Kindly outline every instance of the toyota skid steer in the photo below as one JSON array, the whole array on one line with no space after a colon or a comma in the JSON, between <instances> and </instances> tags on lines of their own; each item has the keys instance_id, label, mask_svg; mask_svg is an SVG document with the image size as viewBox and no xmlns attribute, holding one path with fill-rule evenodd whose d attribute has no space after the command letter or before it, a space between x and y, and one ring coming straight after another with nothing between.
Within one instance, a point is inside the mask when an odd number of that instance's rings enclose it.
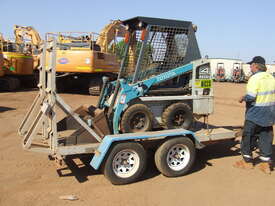
<instances>
[{"instance_id":1,"label":"toyota skid steer","mask_svg":"<svg viewBox=\"0 0 275 206\"><path fill-rule=\"evenodd\" d=\"M104 85L97 105L86 107L82 106L75 110L70 107L56 91L56 38L46 38L43 50L42 65L39 71L39 92L19 128L19 134L23 137L22 144L24 149L31 151L46 153L61 165L66 162L66 157L82 154L91 155L90 165L96 170L100 169L113 184L124 184L131 183L140 178L146 169L147 153L148 149L155 151L154 156L157 169L165 176L174 177L187 174L191 169L194 163L196 155L196 149L201 149L210 142L235 138L237 133L232 130L221 128L209 128L207 123L205 128L193 127L193 120L202 117L206 117L213 112L213 95L209 61L200 58L200 54L195 36L195 27L191 22L141 17L136 17L122 22L127 30L124 42L120 43L123 47L123 58L121 64L121 68L116 81L110 81L106 78L103 79Z\"/></svg>"},{"instance_id":2,"label":"toyota skid steer","mask_svg":"<svg viewBox=\"0 0 275 206\"><path fill-rule=\"evenodd\" d=\"M141 17L136 17L123 22L127 31L124 41L124 49L123 58L118 78L115 82L109 82L105 77L102 91L97 108L102 110L100 117L106 119L107 126L111 132L116 134L121 133L150 131L160 128L172 129L175 128L181 128L190 129L193 125L194 119L204 116L207 116L213 112L213 100L212 83L209 62L201 57L195 35L196 27L191 22L153 18Z\"/></svg>"}]
</instances>

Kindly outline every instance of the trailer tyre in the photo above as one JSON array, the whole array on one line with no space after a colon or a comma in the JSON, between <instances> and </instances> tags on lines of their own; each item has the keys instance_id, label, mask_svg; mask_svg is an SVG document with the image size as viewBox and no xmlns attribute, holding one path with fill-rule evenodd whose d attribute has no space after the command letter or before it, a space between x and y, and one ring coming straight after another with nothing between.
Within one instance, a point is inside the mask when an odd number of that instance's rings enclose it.
<instances>
[{"instance_id":1,"label":"trailer tyre","mask_svg":"<svg viewBox=\"0 0 275 206\"><path fill-rule=\"evenodd\" d=\"M184 175L189 172L192 167L193 166L196 154L196 150L192 141L192 140L186 137L176 137L178 138L173 138L166 141L159 147L155 153L155 163L157 168L164 176L171 177L175 177Z\"/></svg>"},{"instance_id":2,"label":"trailer tyre","mask_svg":"<svg viewBox=\"0 0 275 206\"><path fill-rule=\"evenodd\" d=\"M135 104L127 108L127 109L123 115L121 121L121 129L123 133L140 132L151 131L152 129L153 116L150 110L146 105L142 104Z\"/></svg>"},{"instance_id":3,"label":"trailer tyre","mask_svg":"<svg viewBox=\"0 0 275 206\"><path fill-rule=\"evenodd\" d=\"M103 169L104 174L111 183L116 185L120 185L127 184L137 181L140 176L144 173L146 166L146 152L141 144L132 142L127 142L123 143L119 143L115 145L112 149L105 162Z\"/></svg>"},{"instance_id":4,"label":"trailer tyre","mask_svg":"<svg viewBox=\"0 0 275 206\"><path fill-rule=\"evenodd\" d=\"M166 108L163 113L162 116L162 121L165 128L170 129L181 128L188 129L192 126L194 117L191 109L190 106L184 103L174 103Z\"/></svg>"}]
</instances>

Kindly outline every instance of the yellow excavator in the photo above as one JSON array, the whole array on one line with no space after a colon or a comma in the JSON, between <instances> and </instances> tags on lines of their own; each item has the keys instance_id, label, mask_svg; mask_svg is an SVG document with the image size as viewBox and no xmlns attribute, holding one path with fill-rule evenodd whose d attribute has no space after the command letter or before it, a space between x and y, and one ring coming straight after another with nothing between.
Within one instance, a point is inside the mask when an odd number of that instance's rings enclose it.
<instances>
[{"instance_id":1,"label":"yellow excavator","mask_svg":"<svg viewBox=\"0 0 275 206\"><path fill-rule=\"evenodd\" d=\"M16 41L5 40L2 34L0 40L0 47L2 52L3 58L3 64L1 67L2 72L2 76L0 79L0 89L2 90L13 91L19 89L23 85L30 85L30 83L34 82L33 73L33 58L31 54L28 50L29 46L24 43L22 39L16 36ZM17 35L16 31L14 35Z\"/></svg>"},{"instance_id":2,"label":"yellow excavator","mask_svg":"<svg viewBox=\"0 0 275 206\"><path fill-rule=\"evenodd\" d=\"M40 36L38 32L32 27L30 26L26 26L14 25L14 29L15 39L16 42L21 44L25 44L25 52L32 55L33 59L33 69L37 69L40 63L39 61L40 57L41 49L42 49L43 41ZM29 41L29 43L26 43L26 41Z\"/></svg>"},{"instance_id":3,"label":"yellow excavator","mask_svg":"<svg viewBox=\"0 0 275 206\"><path fill-rule=\"evenodd\" d=\"M65 89L71 86L71 90L75 87L81 87L87 89L91 95L99 95L101 89L103 76L107 76L112 79L116 78L120 63L119 60L110 46L115 45L117 37L124 37L125 33L125 29L120 20L116 20L107 25L106 25L99 35L95 33L75 32L54 33L58 36L58 44L56 68L57 74L57 88L60 90Z\"/></svg>"},{"instance_id":4,"label":"yellow excavator","mask_svg":"<svg viewBox=\"0 0 275 206\"><path fill-rule=\"evenodd\" d=\"M116 20L107 25L106 25L99 35L92 32L66 32L48 33L47 36L57 36L58 41L57 56L56 54L57 89L60 91L84 88L88 90L91 95L99 95L102 84L102 77L107 76L112 79L115 79L119 68L119 60L110 47L110 45L115 45L117 37L124 37L125 33L125 29L120 20ZM26 27L15 25L17 33L16 37L18 42L25 38L27 38L31 40L34 63L34 70L39 66L40 55L39 51L44 43L37 31L31 26Z\"/></svg>"}]
</instances>

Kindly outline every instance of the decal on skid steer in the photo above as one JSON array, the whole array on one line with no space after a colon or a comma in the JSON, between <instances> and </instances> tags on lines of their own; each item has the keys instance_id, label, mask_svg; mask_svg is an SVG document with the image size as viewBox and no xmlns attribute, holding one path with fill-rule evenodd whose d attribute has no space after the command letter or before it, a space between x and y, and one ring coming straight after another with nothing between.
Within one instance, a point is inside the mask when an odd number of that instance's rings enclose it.
<instances>
[{"instance_id":1,"label":"decal on skid steer","mask_svg":"<svg viewBox=\"0 0 275 206\"><path fill-rule=\"evenodd\" d=\"M205 79L201 80L196 80L195 85L196 88L211 88L212 86L212 80L208 79Z\"/></svg>"}]
</instances>

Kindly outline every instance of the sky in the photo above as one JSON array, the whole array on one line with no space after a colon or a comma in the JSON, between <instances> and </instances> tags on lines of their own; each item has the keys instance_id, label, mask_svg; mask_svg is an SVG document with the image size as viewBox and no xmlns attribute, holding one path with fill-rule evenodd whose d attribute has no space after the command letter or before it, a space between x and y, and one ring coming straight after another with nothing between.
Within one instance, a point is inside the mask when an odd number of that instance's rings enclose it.
<instances>
[{"instance_id":1,"label":"sky","mask_svg":"<svg viewBox=\"0 0 275 206\"><path fill-rule=\"evenodd\" d=\"M13 38L13 25L33 26L43 38L46 32L71 31L95 32L99 33L102 28L112 20L118 19L123 20L137 16L143 16L172 19L191 21L198 26L198 30L196 34L201 53L203 57L207 55L211 58L236 58L245 61L249 61L254 56L262 56L266 59L267 63L275 63L275 0L230 0L226 1L218 0L164 0L118 0L114 1L108 0L21 0L0 0L0 32L7 38Z\"/></svg>"}]
</instances>

